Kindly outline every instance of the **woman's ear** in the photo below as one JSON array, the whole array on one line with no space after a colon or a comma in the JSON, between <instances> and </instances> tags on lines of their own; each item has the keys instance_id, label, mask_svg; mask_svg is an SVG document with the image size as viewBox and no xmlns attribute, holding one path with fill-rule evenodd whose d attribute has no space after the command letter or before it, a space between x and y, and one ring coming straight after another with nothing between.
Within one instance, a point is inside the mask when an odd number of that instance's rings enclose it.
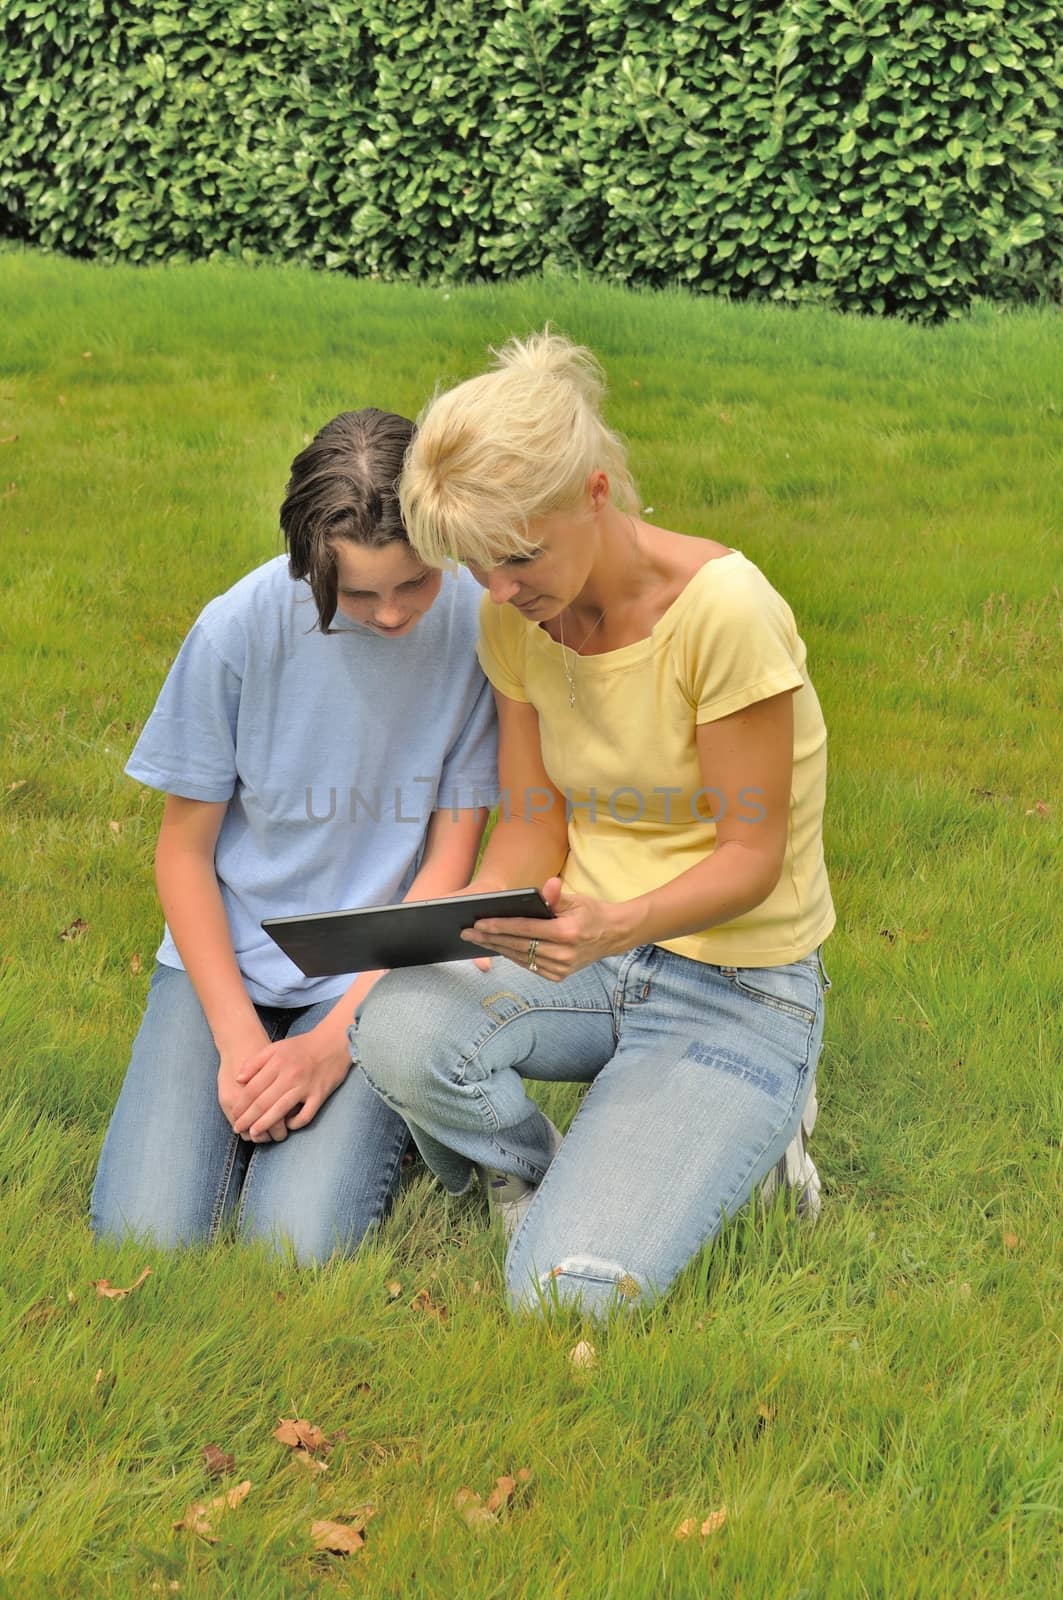
<instances>
[{"instance_id":1,"label":"woman's ear","mask_svg":"<svg viewBox=\"0 0 1063 1600\"><path fill-rule=\"evenodd\" d=\"M609 481L607 473L601 469L594 469L591 473L588 480L588 491L593 512L598 512L603 509L609 498Z\"/></svg>"}]
</instances>

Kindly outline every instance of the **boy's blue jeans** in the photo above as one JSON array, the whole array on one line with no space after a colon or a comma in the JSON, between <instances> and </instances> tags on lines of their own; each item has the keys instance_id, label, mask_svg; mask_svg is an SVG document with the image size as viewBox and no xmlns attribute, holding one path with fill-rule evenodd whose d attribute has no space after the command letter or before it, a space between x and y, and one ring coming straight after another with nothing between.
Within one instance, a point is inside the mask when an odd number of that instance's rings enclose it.
<instances>
[{"instance_id":1,"label":"boy's blue jeans","mask_svg":"<svg viewBox=\"0 0 1063 1600\"><path fill-rule=\"evenodd\" d=\"M687 1261L746 1203L794 1137L811 1085L821 1044L825 977L818 951L785 967L739 969L707 965L651 945L597 963L557 985L499 958L485 974L468 962L392 972L377 983L351 1031L352 1054L377 1092L407 1121L424 1159L451 1193L463 1193L477 1164L543 1182L509 1249L506 1271L510 1300L518 1307L576 1300L595 1314L622 1302L643 1306L665 1290ZM562 1147L543 1178L550 1146L546 1121L525 1093L524 1080L592 1083Z\"/></svg>"},{"instance_id":2,"label":"boy's blue jeans","mask_svg":"<svg viewBox=\"0 0 1063 1600\"><path fill-rule=\"evenodd\" d=\"M252 1144L235 1136L217 1101L218 1052L191 983L184 971L159 964L153 974L146 1010L101 1154L92 1197L91 1222L97 1236L143 1235L164 1246L209 1241L232 1219L244 1238L264 1238L280 1249L289 1244L302 1264L353 1250L369 1226L382 1217L397 1188L408 1133L400 1118L383 1104L353 1070L308 1126L279 1143ZM270 1039L309 1032L332 1008L333 1001L298 1009L255 1007Z\"/></svg>"}]
</instances>

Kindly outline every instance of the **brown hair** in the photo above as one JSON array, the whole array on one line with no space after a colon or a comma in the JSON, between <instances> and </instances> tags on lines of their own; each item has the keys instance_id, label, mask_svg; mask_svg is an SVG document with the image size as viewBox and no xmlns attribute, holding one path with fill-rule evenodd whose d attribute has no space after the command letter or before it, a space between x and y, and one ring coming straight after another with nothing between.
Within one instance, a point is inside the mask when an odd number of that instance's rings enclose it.
<instances>
[{"instance_id":1,"label":"brown hair","mask_svg":"<svg viewBox=\"0 0 1063 1600\"><path fill-rule=\"evenodd\" d=\"M397 481L416 427L409 419L373 408L341 413L324 426L293 462L279 517L289 556L289 572L293 579L307 579L315 599L321 632L329 632L337 607L337 578L333 542L343 540L373 548L408 540L397 494Z\"/></svg>"}]
</instances>

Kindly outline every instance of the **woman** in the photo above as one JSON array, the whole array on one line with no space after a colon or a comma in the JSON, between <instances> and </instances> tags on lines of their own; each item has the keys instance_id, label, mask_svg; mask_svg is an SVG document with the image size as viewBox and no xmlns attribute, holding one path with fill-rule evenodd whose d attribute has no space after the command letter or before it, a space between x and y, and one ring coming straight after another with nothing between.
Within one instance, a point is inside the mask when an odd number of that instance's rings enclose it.
<instances>
[{"instance_id":1,"label":"woman","mask_svg":"<svg viewBox=\"0 0 1063 1600\"><path fill-rule=\"evenodd\" d=\"M370 1083L407 1122L426 1161L452 1193L461 1193L479 1167L513 1231L507 1262L508 1292L518 1307L578 1301L590 1312L650 1302L791 1153L790 1169L812 1206L819 1183L798 1142L821 1042L825 980L818 949L835 921L821 852L826 733L790 609L740 552L642 521L621 444L600 417L601 380L592 356L549 333L505 346L494 370L439 397L426 410L399 489L412 545L427 563L458 557L485 589L479 655L498 704L503 810L473 883L483 890L538 883L558 914L553 922L481 921L469 936L509 959L488 972L467 964L388 974L359 1013L351 1047ZM525 1092L524 1080L585 1080L592 1085L563 1144Z\"/></svg>"},{"instance_id":2,"label":"woman","mask_svg":"<svg viewBox=\"0 0 1063 1600\"><path fill-rule=\"evenodd\" d=\"M477 589L468 574L444 576L409 549L395 487L414 425L395 414L367 410L335 417L294 461L280 517L289 553L259 567L206 607L186 640L125 770L166 796L155 862L166 926L141 1028L99 1163L92 1203L92 1224L98 1235L146 1234L164 1245L210 1240L231 1219L241 1234L291 1246L303 1262L351 1250L390 1203L407 1139L405 1126L350 1069L347 1026L377 974L307 979L260 928L264 917L447 894L467 882L496 783L494 711L475 656Z\"/></svg>"}]
</instances>

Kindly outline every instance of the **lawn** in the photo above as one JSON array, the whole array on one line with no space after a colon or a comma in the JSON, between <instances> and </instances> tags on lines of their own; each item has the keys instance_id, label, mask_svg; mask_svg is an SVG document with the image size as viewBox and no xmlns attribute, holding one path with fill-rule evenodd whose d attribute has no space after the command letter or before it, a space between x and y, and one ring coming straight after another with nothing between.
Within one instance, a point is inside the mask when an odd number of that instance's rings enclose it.
<instances>
[{"instance_id":1,"label":"lawn","mask_svg":"<svg viewBox=\"0 0 1063 1600\"><path fill-rule=\"evenodd\" d=\"M977 313L937 330L555 281L445 291L235 266L111 270L16 251L0 255L0 1028L2 1191L0 1596L313 1595L633 1600L718 1594L752 1600L1046 1596L1063 1586L1060 1270L1063 1008L1061 384L1063 332L1057 315ZM122 776L123 763L183 634L206 600L281 547L275 519L291 456L335 411L370 403L413 414L433 389L477 370L488 345L549 318L600 353L610 380L610 418L628 438L643 501L660 524L737 544L794 606L832 738L827 851L839 914L815 1150L826 1188L823 1221L809 1231L784 1206L737 1220L656 1311L611 1325L511 1320L500 1302L500 1247L477 1199L451 1202L415 1169L387 1226L355 1261L308 1271L232 1245L179 1254L94 1248L84 1221L94 1164L142 1005L159 930L150 866L160 800ZM314 1549L315 1520L361 1525L365 1546L347 1555ZM318 1456L272 1437L281 1418L308 1419L332 1441ZM209 1535L172 1527L189 1508L248 1481L241 1503L207 1513ZM455 1500L523 1471L505 1505L478 1518ZM130 1286L149 1265L152 1274L125 1298L99 1296L95 1281ZM563 1087L544 1100L563 1123L577 1102ZM212 1477L201 1453L210 1444L234 1458Z\"/></svg>"}]
</instances>

